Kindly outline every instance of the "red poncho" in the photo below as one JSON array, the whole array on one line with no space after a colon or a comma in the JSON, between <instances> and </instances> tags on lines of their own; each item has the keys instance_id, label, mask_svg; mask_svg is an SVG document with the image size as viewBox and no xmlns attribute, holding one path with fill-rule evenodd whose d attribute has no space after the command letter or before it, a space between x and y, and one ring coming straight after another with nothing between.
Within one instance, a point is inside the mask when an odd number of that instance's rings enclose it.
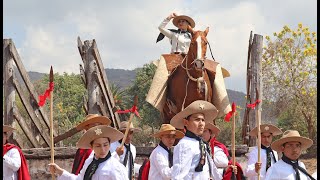
<instances>
[{"instance_id":1,"label":"red poncho","mask_svg":"<svg viewBox=\"0 0 320 180\"><path fill-rule=\"evenodd\" d=\"M83 149L79 148L76 153L75 156L72 169L72 173L76 175L78 175L84 164L86 159L88 158L92 151L92 149Z\"/></svg>"},{"instance_id":2,"label":"red poncho","mask_svg":"<svg viewBox=\"0 0 320 180\"><path fill-rule=\"evenodd\" d=\"M17 172L18 178L18 180L31 180L30 175L28 169L27 162L24 155L23 154L23 153L20 148L15 145L7 143L8 144L3 145L3 157L10 149L15 148L19 151L20 156L21 160L21 166L18 170Z\"/></svg>"}]
</instances>

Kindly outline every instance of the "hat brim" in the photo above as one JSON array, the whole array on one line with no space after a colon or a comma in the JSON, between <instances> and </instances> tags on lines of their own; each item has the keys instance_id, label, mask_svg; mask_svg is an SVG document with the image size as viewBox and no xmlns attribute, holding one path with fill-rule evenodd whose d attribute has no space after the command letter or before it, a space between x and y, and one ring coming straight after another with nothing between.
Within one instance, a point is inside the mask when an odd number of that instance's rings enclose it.
<instances>
[{"instance_id":1,"label":"hat brim","mask_svg":"<svg viewBox=\"0 0 320 180\"><path fill-rule=\"evenodd\" d=\"M205 128L206 130L206 128L211 130L213 134L215 134L216 137L220 132L221 131L218 127L211 123L206 123Z\"/></svg>"},{"instance_id":2,"label":"hat brim","mask_svg":"<svg viewBox=\"0 0 320 180\"><path fill-rule=\"evenodd\" d=\"M181 19L187 20L192 28L196 27L195 26L195 22L191 17L184 15L179 15L181 16L177 16L173 19L173 23L177 28L178 26L178 21Z\"/></svg>"},{"instance_id":3,"label":"hat brim","mask_svg":"<svg viewBox=\"0 0 320 180\"><path fill-rule=\"evenodd\" d=\"M104 116L96 116L98 117L94 117L90 119L86 120L82 122L78 125L77 125L76 129L81 130L85 129L87 125L98 123L100 123L102 125L109 125L111 124L111 120L108 118Z\"/></svg>"},{"instance_id":4,"label":"hat brim","mask_svg":"<svg viewBox=\"0 0 320 180\"><path fill-rule=\"evenodd\" d=\"M90 143L94 140L98 138L108 138L110 139L110 143L117 141L123 138L124 136L124 134L116 129L111 127L107 125L99 125L91 128L87 131L83 135L79 140L76 146L79 148L87 149L91 149L91 145ZM99 129L101 130L101 133L97 134L96 131L99 132L98 128Z\"/></svg>"},{"instance_id":5,"label":"hat brim","mask_svg":"<svg viewBox=\"0 0 320 180\"><path fill-rule=\"evenodd\" d=\"M301 144L301 150L305 150L309 148L313 143L313 141L311 139L299 136L300 137L287 137L279 139L275 141L271 144L271 148L276 151L280 152L283 150L281 150L284 143L296 141L296 142L300 142Z\"/></svg>"},{"instance_id":6,"label":"hat brim","mask_svg":"<svg viewBox=\"0 0 320 180\"><path fill-rule=\"evenodd\" d=\"M184 137L184 133L178 130L166 130L168 131L164 131L156 133L151 136L158 138L159 138L163 135L169 134L170 135L175 135L175 139L180 139Z\"/></svg>"},{"instance_id":7,"label":"hat brim","mask_svg":"<svg viewBox=\"0 0 320 180\"><path fill-rule=\"evenodd\" d=\"M260 132L263 133L265 132L272 133L273 136L281 135L283 133L280 129L275 126L271 124L264 124L260 125ZM249 133L250 136L252 136L256 137L258 134L258 128L256 127L252 129ZM267 125L269 128L267 131L265 128Z\"/></svg>"},{"instance_id":8,"label":"hat brim","mask_svg":"<svg viewBox=\"0 0 320 180\"><path fill-rule=\"evenodd\" d=\"M192 103L182 111L181 111L174 116L170 121L170 124L176 128L179 129L184 129L184 124L183 120L189 116L189 115L197 113L201 113L204 114L205 120L205 122L211 122L217 117L218 113L218 111L216 107L212 104L206 101L197 102L200 100L197 100ZM204 108L202 109L195 108L194 106L196 106L200 103L204 104Z\"/></svg>"}]
</instances>

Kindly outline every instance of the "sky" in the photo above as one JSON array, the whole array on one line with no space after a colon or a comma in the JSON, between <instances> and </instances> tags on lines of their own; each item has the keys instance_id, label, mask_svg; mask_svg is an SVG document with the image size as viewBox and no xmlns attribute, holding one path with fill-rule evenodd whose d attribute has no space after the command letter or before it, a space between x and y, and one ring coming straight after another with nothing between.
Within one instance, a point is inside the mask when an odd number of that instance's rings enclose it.
<instances>
[{"instance_id":1,"label":"sky","mask_svg":"<svg viewBox=\"0 0 320 180\"><path fill-rule=\"evenodd\" d=\"M168 38L156 43L156 39L159 33L158 26L169 14L174 12L180 15L187 15L193 18L196 23L195 30L204 30L209 27L207 38L210 44L214 58L226 69L230 72L231 76L225 79L226 88L237 91L245 92L246 82L246 71L248 44L250 33L266 36L281 31L284 24L295 29L300 22L312 31L317 31L317 0L311 0L202 0L133 0L112 1L106 0L94 0L90 1L84 0L30 0L26 1L10 0L3 0L4 10L3 39L12 39L18 51L26 70L44 73L48 73L52 64L55 72L63 73L63 72L79 74L79 65L82 61L77 48L77 37L79 36L82 41L95 39L105 68L124 69L132 70L157 59L163 54L170 53L170 46ZM167 28L175 28L170 21ZM207 49L207 58L211 57L209 49Z\"/></svg>"}]
</instances>

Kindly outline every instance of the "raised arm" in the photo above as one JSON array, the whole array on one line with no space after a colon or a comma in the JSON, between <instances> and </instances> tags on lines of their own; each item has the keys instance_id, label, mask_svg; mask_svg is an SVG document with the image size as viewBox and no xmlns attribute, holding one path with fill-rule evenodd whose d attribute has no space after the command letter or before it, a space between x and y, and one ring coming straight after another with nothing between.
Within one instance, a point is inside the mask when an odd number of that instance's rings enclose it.
<instances>
[{"instance_id":1,"label":"raised arm","mask_svg":"<svg viewBox=\"0 0 320 180\"><path fill-rule=\"evenodd\" d=\"M162 21L158 28L160 32L164 34L164 35L170 39L172 38L173 34L174 33L169 30L165 28L166 26L170 21L172 19L176 16L177 16L176 13L173 13L171 14L166 18Z\"/></svg>"}]
</instances>

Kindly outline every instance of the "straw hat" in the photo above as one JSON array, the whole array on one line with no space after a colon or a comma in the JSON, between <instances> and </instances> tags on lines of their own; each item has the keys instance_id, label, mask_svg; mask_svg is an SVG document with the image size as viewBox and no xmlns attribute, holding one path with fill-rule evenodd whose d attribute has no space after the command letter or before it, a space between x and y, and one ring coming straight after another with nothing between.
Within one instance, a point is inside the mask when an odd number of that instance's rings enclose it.
<instances>
[{"instance_id":1,"label":"straw hat","mask_svg":"<svg viewBox=\"0 0 320 180\"><path fill-rule=\"evenodd\" d=\"M205 129L210 129L215 136L217 136L220 132L221 130L216 126L214 124L210 122L206 122L205 127Z\"/></svg>"},{"instance_id":2,"label":"straw hat","mask_svg":"<svg viewBox=\"0 0 320 180\"><path fill-rule=\"evenodd\" d=\"M183 19L189 22L190 25L193 29L195 27L195 23L193 19L190 17L185 15L182 15L174 17L173 22L173 23L177 28L178 26L178 21L181 19Z\"/></svg>"},{"instance_id":3,"label":"straw hat","mask_svg":"<svg viewBox=\"0 0 320 180\"><path fill-rule=\"evenodd\" d=\"M204 114L205 120L207 122L212 122L216 117L218 113L218 111L214 105L206 101L201 100L197 100L193 102L187 107L182 111L178 113L171 119L170 124L179 129L184 129L184 124L183 119L187 118L188 116L196 113L200 113Z\"/></svg>"},{"instance_id":4,"label":"straw hat","mask_svg":"<svg viewBox=\"0 0 320 180\"><path fill-rule=\"evenodd\" d=\"M314 142L310 139L305 137L300 136L299 132L295 130L288 130L284 132L282 137L279 139L275 141L271 144L271 148L276 151L281 151L281 147L282 147L284 143L296 141L301 143L301 150L305 150L309 148L313 143Z\"/></svg>"},{"instance_id":5,"label":"straw hat","mask_svg":"<svg viewBox=\"0 0 320 180\"><path fill-rule=\"evenodd\" d=\"M100 123L102 125L109 125L111 124L111 120L108 118L107 117L96 114L88 114L83 122L82 121L79 125L78 124L76 128L79 130L86 129L86 126L91 124Z\"/></svg>"},{"instance_id":6,"label":"straw hat","mask_svg":"<svg viewBox=\"0 0 320 180\"><path fill-rule=\"evenodd\" d=\"M163 135L167 134L174 135L175 135L176 140L177 139L180 139L184 137L184 133L180 131L175 129L176 128L169 124L162 124L160 130L156 133L151 136L155 137L160 138L162 134Z\"/></svg>"},{"instance_id":7,"label":"straw hat","mask_svg":"<svg viewBox=\"0 0 320 180\"><path fill-rule=\"evenodd\" d=\"M261 124L260 127L260 132L262 133L266 132L268 133L272 133L273 136L275 136L279 135L283 133L280 129L275 126L271 124ZM249 133L250 136L256 136L258 135L257 130L258 132L258 128L256 127L252 129Z\"/></svg>"},{"instance_id":8,"label":"straw hat","mask_svg":"<svg viewBox=\"0 0 320 180\"><path fill-rule=\"evenodd\" d=\"M7 137L11 137L10 136L12 133L14 129L15 131L15 129L8 125L3 125L3 132L6 132L7 133Z\"/></svg>"},{"instance_id":9,"label":"straw hat","mask_svg":"<svg viewBox=\"0 0 320 180\"><path fill-rule=\"evenodd\" d=\"M111 127L107 125L100 125L93 127L84 133L77 143L77 147L79 148L88 149L92 148L90 143L94 140L98 138L110 138L110 143L117 141L123 138L124 136L124 134L116 129Z\"/></svg>"},{"instance_id":10,"label":"straw hat","mask_svg":"<svg viewBox=\"0 0 320 180\"><path fill-rule=\"evenodd\" d=\"M128 125L128 121L122 121L119 126L119 131L125 131ZM142 131L140 129L136 128L134 128L133 123L130 123L130 125L129 130L135 132L137 132Z\"/></svg>"}]
</instances>

